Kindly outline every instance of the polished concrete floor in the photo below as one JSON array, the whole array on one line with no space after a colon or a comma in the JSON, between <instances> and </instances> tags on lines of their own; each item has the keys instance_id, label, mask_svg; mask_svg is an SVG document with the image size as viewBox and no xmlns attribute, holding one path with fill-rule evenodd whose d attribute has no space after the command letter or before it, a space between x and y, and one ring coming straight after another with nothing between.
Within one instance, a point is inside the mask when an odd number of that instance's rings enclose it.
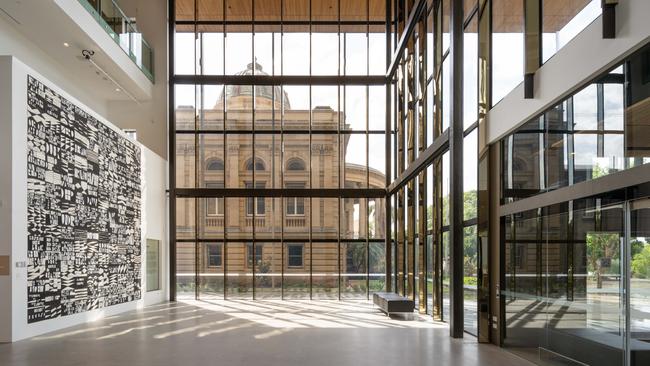
<instances>
[{"instance_id":1,"label":"polished concrete floor","mask_svg":"<svg viewBox=\"0 0 650 366\"><path fill-rule=\"evenodd\" d=\"M0 344L0 365L67 365L120 365L222 365L226 366L321 365L325 366L342 365L479 365L488 366L527 365L527 361L494 346L477 344L475 338L468 336L464 339L449 339L446 325L413 315L410 319L385 317L368 302L334 301L256 301L217 300L213 301L192 301L161 304L11 344Z\"/></svg>"}]
</instances>

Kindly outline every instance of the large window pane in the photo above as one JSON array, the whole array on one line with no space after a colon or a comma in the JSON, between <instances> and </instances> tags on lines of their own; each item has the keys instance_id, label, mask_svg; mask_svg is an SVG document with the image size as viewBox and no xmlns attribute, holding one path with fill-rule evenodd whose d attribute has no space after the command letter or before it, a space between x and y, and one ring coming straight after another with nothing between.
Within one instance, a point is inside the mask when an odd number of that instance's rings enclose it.
<instances>
[{"instance_id":1,"label":"large window pane","mask_svg":"<svg viewBox=\"0 0 650 366\"><path fill-rule=\"evenodd\" d=\"M344 264L344 270L341 276L341 298L366 298L367 294L367 286L366 282L367 276L367 246L365 242L350 242L346 243L341 243L342 255L341 259Z\"/></svg>"},{"instance_id":2,"label":"large window pane","mask_svg":"<svg viewBox=\"0 0 650 366\"><path fill-rule=\"evenodd\" d=\"M543 62L545 62L579 33L601 14L601 0L543 0L542 3L542 50Z\"/></svg>"},{"instance_id":3,"label":"large window pane","mask_svg":"<svg viewBox=\"0 0 650 366\"><path fill-rule=\"evenodd\" d=\"M492 104L495 105L499 101L520 83L523 81L524 69L524 28L523 1L499 0L492 0Z\"/></svg>"},{"instance_id":4,"label":"large window pane","mask_svg":"<svg viewBox=\"0 0 650 366\"><path fill-rule=\"evenodd\" d=\"M338 243L334 242L318 242L316 241L312 243L311 261L312 281L312 299L338 299L339 293L339 281L338 250Z\"/></svg>"}]
</instances>

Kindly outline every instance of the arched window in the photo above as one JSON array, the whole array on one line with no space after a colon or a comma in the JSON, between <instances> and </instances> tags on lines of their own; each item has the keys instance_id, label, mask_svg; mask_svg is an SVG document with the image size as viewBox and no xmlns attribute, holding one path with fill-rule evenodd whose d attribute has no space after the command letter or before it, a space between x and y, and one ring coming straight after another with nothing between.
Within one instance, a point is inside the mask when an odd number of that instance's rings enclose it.
<instances>
[{"instance_id":1,"label":"arched window","mask_svg":"<svg viewBox=\"0 0 650 366\"><path fill-rule=\"evenodd\" d=\"M224 164L222 160L218 159L214 159L209 161L208 162L206 165L206 170L212 170L210 171L219 170L224 170Z\"/></svg>"},{"instance_id":2,"label":"arched window","mask_svg":"<svg viewBox=\"0 0 650 366\"><path fill-rule=\"evenodd\" d=\"M287 163L287 168L286 166L287 171L300 171L305 170L305 164L303 160L298 158L291 158Z\"/></svg>"},{"instance_id":3,"label":"arched window","mask_svg":"<svg viewBox=\"0 0 650 366\"><path fill-rule=\"evenodd\" d=\"M253 164L253 160L251 157L246 163L245 169L251 172L254 168L257 171L264 171L265 169L265 165L263 161L257 157L254 161L254 166Z\"/></svg>"}]
</instances>

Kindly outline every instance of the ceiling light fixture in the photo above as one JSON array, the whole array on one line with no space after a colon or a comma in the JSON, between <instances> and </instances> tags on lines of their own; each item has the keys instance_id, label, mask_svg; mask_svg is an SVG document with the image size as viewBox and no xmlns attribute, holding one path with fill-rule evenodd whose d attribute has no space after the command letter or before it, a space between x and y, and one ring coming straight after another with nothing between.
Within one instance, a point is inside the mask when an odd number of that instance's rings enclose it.
<instances>
[{"instance_id":1,"label":"ceiling light fixture","mask_svg":"<svg viewBox=\"0 0 650 366\"><path fill-rule=\"evenodd\" d=\"M70 46L69 43L65 42L64 41L63 46L67 48L68 47Z\"/></svg>"}]
</instances>

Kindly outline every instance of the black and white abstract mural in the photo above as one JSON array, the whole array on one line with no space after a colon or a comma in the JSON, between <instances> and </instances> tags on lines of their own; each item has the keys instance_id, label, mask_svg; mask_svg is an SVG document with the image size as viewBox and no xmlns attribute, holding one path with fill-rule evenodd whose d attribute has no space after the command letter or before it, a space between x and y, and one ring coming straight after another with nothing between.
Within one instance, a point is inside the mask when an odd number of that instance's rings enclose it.
<instances>
[{"instance_id":1,"label":"black and white abstract mural","mask_svg":"<svg viewBox=\"0 0 650 366\"><path fill-rule=\"evenodd\" d=\"M34 78L28 75L28 105L27 160L28 182L28 322L31 323L136 300L141 297L141 247L140 230L141 184L140 179L141 154L138 146Z\"/></svg>"}]
</instances>

